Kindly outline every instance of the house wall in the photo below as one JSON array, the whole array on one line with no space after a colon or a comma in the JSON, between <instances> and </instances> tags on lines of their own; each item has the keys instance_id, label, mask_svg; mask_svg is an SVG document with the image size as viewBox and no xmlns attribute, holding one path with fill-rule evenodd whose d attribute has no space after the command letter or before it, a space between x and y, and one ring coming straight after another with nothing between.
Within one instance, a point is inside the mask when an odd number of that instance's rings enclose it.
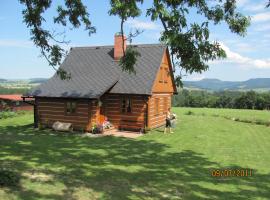
<instances>
[{"instance_id":1,"label":"house wall","mask_svg":"<svg viewBox=\"0 0 270 200\"><path fill-rule=\"evenodd\" d=\"M153 95L150 98L148 102L148 127L150 128L154 128L159 127L165 125L166 115L168 108L171 108L171 101L173 93L177 91L176 90L173 80L173 73L168 50L166 50L163 55L159 70L156 77L152 90Z\"/></svg>"},{"instance_id":2,"label":"house wall","mask_svg":"<svg viewBox=\"0 0 270 200\"><path fill-rule=\"evenodd\" d=\"M93 100L79 99L75 99L75 100L77 104L77 108L76 113L72 114L66 114L66 103L67 101L71 101L71 99L47 98L36 98L37 109L38 121L40 124L45 125L51 127L54 122L59 121L63 122L72 123L75 130L82 130L82 129L87 131L91 130L92 125L95 121L97 117L97 101Z\"/></svg>"},{"instance_id":3,"label":"house wall","mask_svg":"<svg viewBox=\"0 0 270 200\"><path fill-rule=\"evenodd\" d=\"M133 130L138 130L142 128L144 128L145 124L146 114L146 103L148 98L147 96L137 95L130 95L110 94L105 94L101 100L103 102L102 106L105 106L105 115L115 128ZM127 97L128 95L131 99L132 107L132 112L130 113L122 113L121 110L121 101L123 97Z\"/></svg>"},{"instance_id":4,"label":"house wall","mask_svg":"<svg viewBox=\"0 0 270 200\"><path fill-rule=\"evenodd\" d=\"M166 115L168 108L171 108L171 101L172 95L168 93L169 94L162 93L158 93L160 94L153 94L149 100L148 105L148 127L150 128L154 128L159 127L165 125ZM158 105L156 105L156 100L158 100Z\"/></svg>"},{"instance_id":5,"label":"house wall","mask_svg":"<svg viewBox=\"0 0 270 200\"><path fill-rule=\"evenodd\" d=\"M100 108L97 100L76 100L77 104L77 113L70 115L66 114L66 103L70 99L48 98L36 98L37 110L37 114L39 123L46 126L51 127L54 122L59 121L63 122L72 123L75 130L82 130L91 131L92 125L100 122ZM130 130L138 130L144 128L145 124L146 114L146 107L147 97L138 95L124 95L110 94L106 94L101 98L102 106L105 106L105 115L115 128ZM132 113L121 113L121 99L126 96L130 96L132 103Z\"/></svg>"}]
</instances>

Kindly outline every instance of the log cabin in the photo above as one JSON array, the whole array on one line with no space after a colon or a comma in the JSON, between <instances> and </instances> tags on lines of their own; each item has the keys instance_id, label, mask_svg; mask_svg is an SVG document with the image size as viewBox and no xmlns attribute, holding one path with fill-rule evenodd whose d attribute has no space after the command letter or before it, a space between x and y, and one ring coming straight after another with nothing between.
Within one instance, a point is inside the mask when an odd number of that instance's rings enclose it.
<instances>
[{"instance_id":1,"label":"log cabin","mask_svg":"<svg viewBox=\"0 0 270 200\"><path fill-rule=\"evenodd\" d=\"M106 118L116 128L122 130L143 130L146 128L154 128L159 127L165 124L166 111L171 107L172 94L177 94L169 52L167 46L162 44L147 44L133 45L140 55L137 59L136 64L134 68L136 72L130 74L122 70L119 64L119 60L123 55L123 44L125 52L127 47L126 40L122 41L122 35L116 34L114 38L114 46L79 47L71 48L70 52L60 67L72 75L70 80L61 80L57 74L50 78L47 82L43 83L23 97L30 97L35 99L35 124L42 124L50 127L56 121L72 123L74 129L90 132L93 124L102 124Z\"/></svg>"}]
</instances>

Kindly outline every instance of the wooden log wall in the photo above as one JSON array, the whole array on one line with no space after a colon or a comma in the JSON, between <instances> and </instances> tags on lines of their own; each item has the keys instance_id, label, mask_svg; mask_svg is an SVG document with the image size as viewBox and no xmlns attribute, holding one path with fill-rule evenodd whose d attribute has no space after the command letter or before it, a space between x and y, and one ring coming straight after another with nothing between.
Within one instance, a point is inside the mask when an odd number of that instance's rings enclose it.
<instances>
[{"instance_id":1,"label":"wooden log wall","mask_svg":"<svg viewBox=\"0 0 270 200\"><path fill-rule=\"evenodd\" d=\"M47 98L36 98L37 102L38 116L39 123L51 127L54 122L57 121L72 123L75 130L87 130L87 131L91 130L91 126L94 121L95 123L96 115L96 109L97 111L96 105L97 105L96 101L92 100L87 100L79 99L73 100L69 99ZM77 105L76 113L72 114L66 114L66 102L68 102L69 101L74 101L78 104Z\"/></svg>"},{"instance_id":2,"label":"wooden log wall","mask_svg":"<svg viewBox=\"0 0 270 200\"><path fill-rule=\"evenodd\" d=\"M148 118L148 127L150 128L154 128L159 127L165 125L166 115L168 108L171 108L171 96L173 96L169 93L165 93L163 94L153 94L149 100L148 105L149 106L148 111L149 115L148 113L149 120ZM158 102L158 111L157 113L156 103L154 102ZM159 100L156 100L157 99Z\"/></svg>"},{"instance_id":3,"label":"wooden log wall","mask_svg":"<svg viewBox=\"0 0 270 200\"><path fill-rule=\"evenodd\" d=\"M108 119L114 126L115 127L121 129L134 130L138 130L145 127L145 122L146 106L147 98L146 96L136 95L130 95L130 96L114 94L106 94L103 98L102 103L103 101L103 106L105 106L105 117L106 115ZM131 99L132 110L131 113L122 113L121 108L121 103L123 98L125 98L126 97L130 97Z\"/></svg>"}]
</instances>

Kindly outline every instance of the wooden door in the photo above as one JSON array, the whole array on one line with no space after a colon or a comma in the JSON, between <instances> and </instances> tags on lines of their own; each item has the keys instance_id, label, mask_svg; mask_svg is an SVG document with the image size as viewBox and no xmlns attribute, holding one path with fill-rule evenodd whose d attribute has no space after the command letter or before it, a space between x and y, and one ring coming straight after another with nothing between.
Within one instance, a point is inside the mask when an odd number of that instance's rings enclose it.
<instances>
[{"instance_id":1,"label":"wooden door","mask_svg":"<svg viewBox=\"0 0 270 200\"><path fill-rule=\"evenodd\" d=\"M106 113L105 110L105 101L103 101L101 106L100 109L100 118L99 123L102 124L103 124L103 123L105 120Z\"/></svg>"}]
</instances>

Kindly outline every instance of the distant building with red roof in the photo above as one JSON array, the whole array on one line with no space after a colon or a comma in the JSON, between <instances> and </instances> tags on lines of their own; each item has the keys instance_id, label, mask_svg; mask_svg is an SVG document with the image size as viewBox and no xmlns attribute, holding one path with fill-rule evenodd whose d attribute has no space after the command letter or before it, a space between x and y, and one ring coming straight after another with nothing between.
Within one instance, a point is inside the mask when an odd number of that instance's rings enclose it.
<instances>
[{"instance_id":1,"label":"distant building with red roof","mask_svg":"<svg viewBox=\"0 0 270 200\"><path fill-rule=\"evenodd\" d=\"M5 95L0 95L0 111L7 110L17 111L20 110L33 110L33 106L28 104L24 102L23 103L22 94L3 94Z\"/></svg>"}]
</instances>

